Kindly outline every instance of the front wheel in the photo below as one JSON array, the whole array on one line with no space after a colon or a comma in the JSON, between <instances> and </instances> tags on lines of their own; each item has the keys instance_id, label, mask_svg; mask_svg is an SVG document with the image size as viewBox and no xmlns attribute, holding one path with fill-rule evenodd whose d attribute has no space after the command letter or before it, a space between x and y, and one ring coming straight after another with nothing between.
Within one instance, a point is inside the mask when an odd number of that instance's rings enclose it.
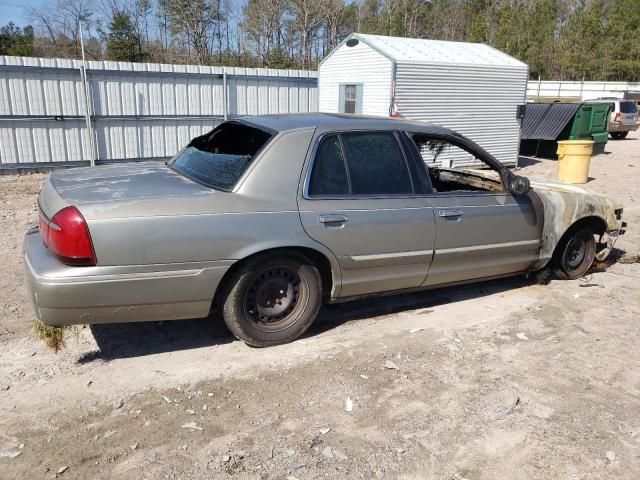
<instances>
[{"instance_id":1,"label":"front wheel","mask_svg":"<svg viewBox=\"0 0 640 480\"><path fill-rule=\"evenodd\" d=\"M237 338L252 346L259 347L266 347L290 342L302 335L314 321L321 305L322 297L322 285L320 273L314 264L305 257L296 253L286 256L260 256L250 260L237 271L229 280L229 287L222 304L222 315L227 326Z\"/></svg>"},{"instance_id":2,"label":"front wheel","mask_svg":"<svg viewBox=\"0 0 640 480\"><path fill-rule=\"evenodd\" d=\"M554 260L556 277L560 279L577 279L586 273L591 266L594 260L596 252L596 244L594 236L594 232L588 229L580 229L569 234L558 246Z\"/></svg>"}]
</instances>

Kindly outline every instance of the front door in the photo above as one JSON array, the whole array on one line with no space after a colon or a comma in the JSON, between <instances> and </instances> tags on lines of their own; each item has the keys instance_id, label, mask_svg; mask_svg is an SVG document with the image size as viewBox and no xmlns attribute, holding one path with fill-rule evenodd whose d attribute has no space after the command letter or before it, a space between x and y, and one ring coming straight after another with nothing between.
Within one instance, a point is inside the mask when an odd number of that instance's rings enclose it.
<instances>
[{"instance_id":1,"label":"front door","mask_svg":"<svg viewBox=\"0 0 640 480\"><path fill-rule=\"evenodd\" d=\"M412 159L407 156L396 133L384 131L329 133L319 138L307 168L307 175L303 194L299 198L300 217L304 228L309 236L329 248L340 261L342 284L339 296L343 297L418 287L424 282L432 259L435 239L435 222L433 209L409 163Z\"/></svg>"},{"instance_id":2,"label":"front door","mask_svg":"<svg viewBox=\"0 0 640 480\"><path fill-rule=\"evenodd\" d=\"M486 153L463 144L463 140L422 134L410 135L427 167L433 193L430 197L436 220L436 238L434 259L424 286L441 284L509 274L524 271L538 259L543 217L542 209L534 203L536 196L534 192L521 196L515 196L505 189L499 176L494 174L495 180L487 180L487 168L499 168L500 164ZM484 170L476 174L472 171L442 168L443 163L447 166L454 166L458 163L477 163L485 161ZM484 168L480 165L473 168Z\"/></svg>"},{"instance_id":3,"label":"front door","mask_svg":"<svg viewBox=\"0 0 640 480\"><path fill-rule=\"evenodd\" d=\"M451 192L432 195L432 203L435 209L437 238L435 249L435 257L425 285L430 285L502 275L524 271L538 258L540 243L540 226L537 221L537 213L529 196L514 196L507 192Z\"/></svg>"}]
</instances>

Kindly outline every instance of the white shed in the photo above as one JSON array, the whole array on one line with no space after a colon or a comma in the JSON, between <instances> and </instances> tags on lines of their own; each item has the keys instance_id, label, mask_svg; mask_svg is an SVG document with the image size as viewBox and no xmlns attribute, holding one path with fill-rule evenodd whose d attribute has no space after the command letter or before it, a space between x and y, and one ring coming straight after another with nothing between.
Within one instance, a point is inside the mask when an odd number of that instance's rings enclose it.
<instances>
[{"instance_id":1,"label":"white shed","mask_svg":"<svg viewBox=\"0 0 640 480\"><path fill-rule=\"evenodd\" d=\"M525 105L528 75L528 66L514 58L485 44L427 40L361 34L353 33L323 59L319 67L319 111L324 112L359 113L369 115L388 116L396 113L398 117L413 119L453 129L473 140L505 164L514 165L517 161L520 132L519 105ZM476 163L472 157L457 154L446 157L441 155L437 161L444 166L462 166Z\"/></svg>"}]
</instances>

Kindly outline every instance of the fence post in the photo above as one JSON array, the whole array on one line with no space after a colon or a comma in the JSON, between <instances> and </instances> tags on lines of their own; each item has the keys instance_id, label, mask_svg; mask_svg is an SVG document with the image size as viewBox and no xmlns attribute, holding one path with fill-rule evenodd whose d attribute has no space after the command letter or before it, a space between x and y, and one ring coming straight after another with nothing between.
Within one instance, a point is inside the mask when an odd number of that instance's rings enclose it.
<instances>
[{"instance_id":1,"label":"fence post","mask_svg":"<svg viewBox=\"0 0 640 480\"><path fill-rule=\"evenodd\" d=\"M82 64L80 70L84 93L85 101L85 118L88 143L90 150L90 166L95 166L97 158L97 153L94 130L92 125L91 118L93 104L91 92L87 80L86 62L85 57L82 25L80 21L79 26L80 38L82 57Z\"/></svg>"},{"instance_id":2,"label":"fence post","mask_svg":"<svg viewBox=\"0 0 640 480\"><path fill-rule=\"evenodd\" d=\"M225 121L228 119L228 101L227 82L227 78L226 67L222 67L223 69L223 117Z\"/></svg>"}]
</instances>

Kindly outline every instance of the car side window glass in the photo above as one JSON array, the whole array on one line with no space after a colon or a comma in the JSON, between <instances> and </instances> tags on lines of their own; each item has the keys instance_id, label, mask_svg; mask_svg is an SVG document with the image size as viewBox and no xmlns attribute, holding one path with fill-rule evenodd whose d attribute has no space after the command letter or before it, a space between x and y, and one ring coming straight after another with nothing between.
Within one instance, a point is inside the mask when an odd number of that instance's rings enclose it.
<instances>
[{"instance_id":1,"label":"car side window glass","mask_svg":"<svg viewBox=\"0 0 640 480\"><path fill-rule=\"evenodd\" d=\"M313 166L309 187L309 194L313 196L349 195L349 184L342 150L339 139L337 135L332 135L322 140L317 150Z\"/></svg>"},{"instance_id":2,"label":"car side window glass","mask_svg":"<svg viewBox=\"0 0 640 480\"><path fill-rule=\"evenodd\" d=\"M412 194L413 190L409 171L402 151L393 133L387 132L365 132L361 133L347 133L341 134L347 162L353 195L387 195Z\"/></svg>"},{"instance_id":3,"label":"car side window glass","mask_svg":"<svg viewBox=\"0 0 640 480\"><path fill-rule=\"evenodd\" d=\"M438 138L432 138L427 135L419 134L410 135L427 167L434 193L459 192L500 192L504 191L500 175L494 170L482 170L481 174L475 174L471 171L464 169L482 167L479 163L486 165L482 160L472 153L454 144Z\"/></svg>"}]
</instances>

